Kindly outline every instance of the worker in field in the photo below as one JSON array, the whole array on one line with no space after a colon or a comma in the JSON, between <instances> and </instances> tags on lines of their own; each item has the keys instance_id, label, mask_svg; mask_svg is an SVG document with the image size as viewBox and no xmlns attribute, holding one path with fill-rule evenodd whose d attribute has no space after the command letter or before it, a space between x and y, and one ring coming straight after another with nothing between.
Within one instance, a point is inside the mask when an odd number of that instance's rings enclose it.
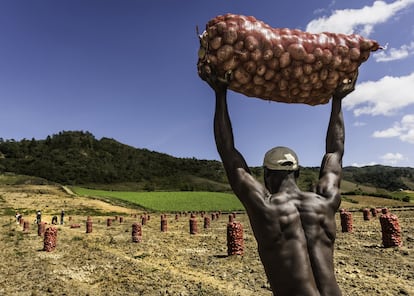
<instances>
[{"instance_id":1,"label":"worker in field","mask_svg":"<svg viewBox=\"0 0 414 296\"><path fill-rule=\"evenodd\" d=\"M63 225L64 223L64 219L65 213L64 209L62 209L60 217L60 224Z\"/></svg>"},{"instance_id":2,"label":"worker in field","mask_svg":"<svg viewBox=\"0 0 414 296\"><path fill-rule=\"evenodd\" d=\"M20 220L22 216L19 212L16 212L15 216L16 220L16 223L19 224L20 224Z\"/></svg>"},{"instance_id":3,"label":"worker in field","mask_svg":"<svg viewBox=\"0 0 414 296\"><path fill-rule=\"evenodd\" d=\"M216 145L224 166L231 187L246 209L258 246L258 251L273 292L277 295L327 295L332 296L341 294L334 272L333 256L336 226L335 221L335 214L340 204L340 185L344 147L344 127L342 109L342 99L353 91L357 77L342 82L333 95L331 112L326 139L326 151L321 164L319 179L315 192L302 192L296 182L299 175L299 162L296 153L287 147L279 146L268 151L264 158L264 186L253 177L243 156L235 147L231 122L227 105L227 89L229 81L215 77L213 72L206 80L215 92L216 100L214 122L214 130ZM290 122L277 122L277 118L271 118L271 124L283 124L288 132ZM269 135L281 140L284 135L272 135L270 126Z\"/></svg>"},{"instance_id":4,"label":"worker in field","mask_svg":"<svg viewBox=\"0 0 414 296\"><path fill-rule=\"evenodd\" d=\"M36 223L39 224L41 223L41 215L42 215L40 210L38 210L36 214Z\"/></svg>"}]
</instances>

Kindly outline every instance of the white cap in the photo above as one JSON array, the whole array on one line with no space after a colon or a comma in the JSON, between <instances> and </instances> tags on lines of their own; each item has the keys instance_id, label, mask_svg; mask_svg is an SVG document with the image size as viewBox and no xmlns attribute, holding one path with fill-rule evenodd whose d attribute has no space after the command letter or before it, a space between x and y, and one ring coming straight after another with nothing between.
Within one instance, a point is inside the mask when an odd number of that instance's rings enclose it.
<instances>
[{"instance_id":1,"label":"white cap","mask_svg":"<svg viewBox=\"0 0 414 296\"><path fill-rule=\"evenodd\" d=\"M294 171L299 169L299 165L297 156L295 152L289 148L285 147L275 147L270 150L265 154L263 166L271 170L283 170Z\"/></svg>"}]
</instances>

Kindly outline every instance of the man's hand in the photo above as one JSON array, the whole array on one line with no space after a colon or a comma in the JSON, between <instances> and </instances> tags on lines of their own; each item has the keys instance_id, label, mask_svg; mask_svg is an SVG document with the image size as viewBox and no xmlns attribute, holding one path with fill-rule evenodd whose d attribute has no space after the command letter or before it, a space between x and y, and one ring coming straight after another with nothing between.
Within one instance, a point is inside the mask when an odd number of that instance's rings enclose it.
<instances>
[{"instance_id":1,"label":"man's hand","mask_svg":"<svg viewBox=\"0 0 414 296\"><path fill-rule=\"evenodd\" d=\"M338 86L333 95L333 98L336 99L342 99L352 92L353 91L354 91L358 75L358 69L356 73L352 78L347 78L340 82L339 86Z\"/></svg>"},{"instance_id":2,"label":"man's hand","mask_svg":"<svg viewBox=\"0 0 414 296\"><path fill-rule=\"evenodd\" d=\"M206 81L214 91L222 91L227 89L229 84L230 84L232 77L232 72L230 71L226 72L224 76L225 77L219 77L213 67L210 67L209 70L211 70L207 73L203 68L204 71L201 74L202 79Z\"/></svg>"}]
</instances>

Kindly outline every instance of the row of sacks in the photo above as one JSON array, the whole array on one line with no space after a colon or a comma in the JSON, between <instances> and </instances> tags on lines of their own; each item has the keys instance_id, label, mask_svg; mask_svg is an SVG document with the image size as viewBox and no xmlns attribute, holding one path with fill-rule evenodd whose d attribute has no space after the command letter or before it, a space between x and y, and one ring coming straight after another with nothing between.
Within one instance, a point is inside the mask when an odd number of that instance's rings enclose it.
<instances>
[{"instance_id":1,"label":"row of sacks","mask_svg":"<svg viewBox=\"0 0 414 296\"><path fill-rule=\"evenodd\" d=\"M398 218L395 214L390 213L385 207L381 211L382 213L379 219L381 227L382 237L382 243L384 247L401 247L403 243L402 238L402 233ZM342 232L353 232L353 220L352 213L344 209L340 209L340 214L341 228ZM363 216L365 221L370 220L369 215L371 212L374 216L372 209L363 209ZM379 212L375 210L375 216Z\"/></svg>"}]
</instances>

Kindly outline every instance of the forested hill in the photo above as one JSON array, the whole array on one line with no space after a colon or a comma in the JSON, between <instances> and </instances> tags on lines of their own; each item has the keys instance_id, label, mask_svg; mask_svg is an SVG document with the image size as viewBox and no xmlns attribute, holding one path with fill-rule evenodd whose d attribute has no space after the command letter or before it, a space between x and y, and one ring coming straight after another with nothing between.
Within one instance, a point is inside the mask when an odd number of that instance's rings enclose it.
<instances>
[{"instance_id":1,"label":"forested hill","mask_svg":"<svg viewBox=\"0 0 414 296\"><path fill-rule=\"evenodd\" d=\"M216 182L225 184L226 178L221 163L217 161L198 160L193 158L178 158L145 149L138 149L118 142L113 139L105 138L98 140L89 132L75 131L65 131L48 137L44 140L23 140L18 142L13 140L0 140L0 171L41 177L51 181L66 184L90 184L94 183L105 184L124 182L133 182L139 184L143 189L152 190L166 188L176 188L182 190L191 190L194 188L185 188L191 183L197 183L197 179L207 187ZM208 180L212 182L204 182L200 180ZM207 190L210 188L197 188Z\"/></svg>"},{"instance_id":2,"label":"forested hill","mask_svg":"<svg viewBox=\"0 0 414 296\"><path fill-rule=\"evenodd\" d=\"M193 158L179 158L145 149L139 149L120 143L113 139L106 138L96 139L90 132L76 131L64 131L57 134L50 136L43 140L25 139L20 141L0 139L0 172L10 172L44 178L50 181L65 184L98 184L103 185L107 184L124 183L134 184L134 189L151 190L203 190L216 191L229 190L226 177L221 162L209 160L200 160ZM406 168L379 166L353 167L344 168L343 179L356 184L366 185L393 191L401 189L414 189L414 168ZM302 168L299 184L303 190L308 190L314 185L318 176L318 168ZM261 168L252 168L253 174L261 181Z\"/></svg>"},{"instance_id":3,"label":"forested hill","mask_svg":"<svg viewBox=\"0 0 414 296\"><path fill-rule=\"evenodd\" d=\"M414 168L406 167L395 167L379 165L371 165L373 166L357 167L345 167L343 170L343 179L357 184L365 185L385 189L389 191L406 190L414 190Z\"/></svg>"}]
</instances>

